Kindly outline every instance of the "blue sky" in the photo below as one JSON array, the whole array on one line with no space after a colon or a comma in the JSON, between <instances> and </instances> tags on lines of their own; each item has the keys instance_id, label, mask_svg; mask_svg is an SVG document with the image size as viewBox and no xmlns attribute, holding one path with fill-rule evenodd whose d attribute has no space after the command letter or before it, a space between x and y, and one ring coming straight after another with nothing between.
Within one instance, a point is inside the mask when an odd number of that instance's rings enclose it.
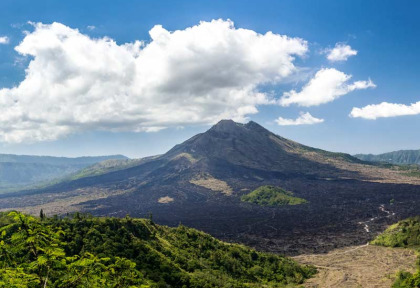
<instances>
[{"instance_id":1,"label":"blue sky","mask_svg":"<svg viewBox=\"0 0 420 288\"><path fill-rule=\"evenodd\" d=\"M296 55L293 64L300 72L286 80L267 84L255 83L258 91L278 100L293 89L298 93L323 69L332 69L352 76L345 87L349 87L356 81L372 81L376 87L364 87L316 105L300 106L295 102L287 106L278 105L254 104L259 113L238 115L256 121L277 134L308 145L328 150L352 153L376 153L402 149L420 149L420 135L417 131L420 123L420 112L408 105L420 101L418 76L420 72L419 40L420 22L417 16L420 6L417 1L400 2L396 1L119 1L15 1L3 0L0 4L0 37L8 37L8 43L0 45L0 87L8 89L2 97L16 97L22 103L22 90L10 91L11 87L18 86L26 77L25 70L33 59L30 49L42 49L29 44L21 49L30 55L24 56L13 49L25 39L24 30L31 34L37 29L49 29L51 27L37 28L27 22L50 24L54 22L60 23L71 29L78 29L79 33L93 39L111 38L119 45L144 40L146 44L151 42L149 31L157 24L169 31L184 30L205 21L220 19L233 21L235 29L243 28L263 34L269 31L295 39L300 38L307 42L307 52L301 57ZM137 127L131 118L117 121L120 114L116 113L112 116L117 123L108 123L95 114L83 123L73 123L57 135L49 130L59 126L39 126L28 121L23 114L0 118L3 123L1 153L75 156L86 155L123 154L134 158L162 153L178 143L209 128L210 124L198 121L176 120L155 121L153 125ZM344 61L330 61L326 57L337 43L349 46L358 53ZM324 122L302 125L280 126L275 120L280 118L296 120L302 111ZM383 102L408 106L375 107L373 111L363 111L365 117L348 117L353 108L362 108L368 105L377 105ZM35 111L49 100L31 95ZM206 114L196 116L214 120L222 114L212 114L211 106L205 106ZM182 92L173 107L182 112L183 99ZM54 113L40 120L49 124L58 117ZM155 132L133 132L153 129L158 126L168 128ZM10 111L12 106L3 101L3 111ZM69 92L62 96L60 102L73 97ZM45 111L55 110L55 105L46 105ZM374 119L365 119L373 114L385 116ZM237 82L234 89L239 89L243 82ZM57 120L62 126L68 120ZM183 91L187 88L176 86Z\"/></svg>"}]
</instances>

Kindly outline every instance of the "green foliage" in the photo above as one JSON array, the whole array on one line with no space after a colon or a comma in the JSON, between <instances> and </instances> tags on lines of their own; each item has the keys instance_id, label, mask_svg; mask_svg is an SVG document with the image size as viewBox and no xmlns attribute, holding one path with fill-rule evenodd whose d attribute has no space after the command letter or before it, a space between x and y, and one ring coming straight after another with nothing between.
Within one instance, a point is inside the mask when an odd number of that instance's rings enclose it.
<instances>
[{"instance_id":1,"label":"green foliage","mask_svg":"<svg viewBox=\"0 0 420 288\"><path fill-rule=\"evenodd\" d=\"M420 178L420 168L416 167L416 169L413 169L408 172L404 173L403 174L407 176L412 177Z\"/></svg>"},{"instance_id":2,"label":"green foliage","mask_svg":"<svg viewBox=\"0 0 420 288\"><path fill-rule=\"evenodd\" d=\"M403 220L395 224L390 226L386 231L375 238L371 243L377 245L391 247L418 248L420 247L420 216L417 216ZM392 287L395 288L416 288L420 287L420 255L417 262L418 269L416 273L412 274L408 272L402 271L398 272L396 279Z\"/></svg>"},{"instance_id":3,"label":"green foliage","mask_svg":"<svg viewBox=\"0 0 420 288\"><path fill-rule=\"evenodd\" d=\"M202 232L182 226L172 228L156 225L151 220L126 218L97 218L86 215L76 214L72 217L64 218L46 218L42 220L15 212L8 215L0 214L1 223L5 223L0 229L1 240L0 245L0 287L198 287L281 287L300 284L317 271L312 267L302 266L287 258L276 255L261 253L241 245L224 243Z\"/></svg>"},{"instance_id":4,"label":"green foliage","mask_svg":"<svg viewBox=\"0 0 420 288\"><path fill-rule=\"evenodd\" d=\"M305 199L294 197L292 192L286 191L278 187L266 185L267 186L262 186L251 192L241 197L241 201L248 202L264 206L272 206L291 205L295 205L307 203Z\"/></svg>"},{"instance_id":5,"label":"green foliage","mask_svg":"<svg viewBox=\"0 0 420 288\"><path fill-rule=\"evenodd\" d=\"M409 218L390 226L386 231L375 238L371 243L375 245L385 246L390 247L420 247L420 216L416 216L418 217Z\"/></svg>"},{"instance_id":6,"label":"green foliage","mask_svg":"<svg viewBox=\"0 0 420 288\"><path fill-rule=\"evenodd\" d=\"M420 273L419 271L414 274L414 275L408 272L401 271L397 273L397 277L395 281L392 286L392 288L416 288L420 287Z\"/></svg>"},{"instance_id":7,"label":"green foliage","mask_svg":"<svg viewBox=\"0 0 420 288\"><path fill-rule=\"evenodd\" d=\"M138 286L146 283L139 271L135 269L135 263L127 259L118 257L112 258L100 258L88 252L83 252L78 255L68 255L65 250L64 233L62 228L51 223L45 224L36 218L16 212L10 212L7 217L12 219L11 223L0 228L0 287L127 287Z\"/></svg>"}]
</instances>

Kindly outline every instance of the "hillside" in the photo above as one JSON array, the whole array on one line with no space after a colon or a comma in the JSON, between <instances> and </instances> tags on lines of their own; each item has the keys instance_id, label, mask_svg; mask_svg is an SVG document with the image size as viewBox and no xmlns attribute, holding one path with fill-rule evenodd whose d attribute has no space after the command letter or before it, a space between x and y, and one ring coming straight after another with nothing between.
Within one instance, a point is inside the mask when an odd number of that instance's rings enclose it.
<instances>
[{"instance_id":1,"label":"hillside","mask_svg":"<svg viewBox=\"0 0 420 288\"><path fill-rule=\"evenodd\" d=\"M401 247L415 249L420 253L420 216L405 219L392 225L374 239L371 243L375 245L390 247ZM417 268L417 272L412 273L402 270L397 274L397 278L392 287L395 288L415 288L420 287L420 256L418 253Z\"/></svg>"},{"instance_id":2,"label":"hillside","mask_svg":"<svg viewBox=\"0 0 420 288\"><path fill-rule=\"evenodd\" d=\"M377 162L382 162L394 164L415 164L420 165L420 150L400 150L398 151L390 152L376 155L372 154L358 154L353 156L364 161Z\"/></svg>"},{"instance_id":3,"label":"hillside","mask_svg":"<svg viewBox=\"0 0 420 288\"><path fill-rule=\"evenodd\" d=\"M316 287L325 288L335 288L339 287L354 288L390 288L396 280L398 272L402 270L412 272L416 272L416 252L409 249L399 249L365 244L363 245L346 247L333 250L327 253L313 254L304 254L292 258L299 263L309 265L314 265L318 271L316 275L304 283L303 287L312 288Z\"/></svg>"},{"instance_id":4,"label":"hillside","mask_svg":"<svg viewBox=\"0 0 420 288\"><path fill-rule=\"evenodd\" d=\"M418 248L420 248L420 216L416 216L411 218L405 219L397 223L392 225L386 229L386 231L377 236L371 243L375 245L390 247Z\"/></svg>"},{"instance_id":5,"label":"hillside","mask_svg":"<svg viewBox=\"0 0 420 288\"><path fill-rule=\"evenodd\" d=\"M371 234L381 230L399 217L413 216L420 209L419 178L405 175L405 171L392 170L380 165L371 165L347 154L330 152L306 146L274 134L255 122L243 124L224 119L205 132L196 135L161 155L136 162L125 160L89 168L73 178L45 188L0 195L0 210L16 209L37 215L41 208L50 215L72 213L78 211L88 212L95 215L123 217L128 214L138 217L146 217L151 211L157 223L176 227L181 222L190 227L197 228L222 239L248 244L262 250L291 254L306 252L325 252L337 247L365 243L371 239ZM302 205L263 206L241 201L242 196L266 185L278 187L309 203ZM392 210L390 216L381 209ZM394 205L388 205L393 198Z\"/></svg>"},{"instance_id":6,"label":"hillside","mask_svg":"<svg viewBox=\"0 0 420 288\"><path fill-rule=\"evenodd\" d=\"M72 217L60 218L45 218L41 212L41 219L13 212L0 216L0 231L2 235L0 278L0 287L7 287L12 283L36 287L201 287L285 287L292 287L301 283L315 273L315 268L299 265L292 260L276 255L258 252L242 245L224 243L202 232L179 225L176 229L154 224L153 220L126 218L97 218L86 215L76 214Z\"/></svg>"},{"instance_id":7,"label":"hillside","mask_svg":"<svg viewBox=\"0 0 420 288\"><path fill-rule=\"evenodd\" d=\"M55 179L67 176L79 170L105 160L116 159L126 159L126 157L121 155L116 155L92 157L84 157L70 158L62 157L40 156L19 155L5 154L0 154L0 193L17 190L32 186L36 184L45 184Z\"/></svg>"},{"instance_id":8,"label":"hillside","mask_svg":"<svg viewBox=\"0 0 420 288\"><path fill-rule=\"evenodd\" d=\"M137 159L132 159L122 158L124 159L114 158L110 159L99 162L87 167L80 170L64 178L62 181L68 181L75 180L83 178L106 174L107 173L125 169L140 165L157 157L158 156L153 156Z\"/></svg>"},{"instance_id":9,"label":"hillside","mask_svg":"<svg viewBox=\"0 0 420 288\"><path fill-rule=\"evenodd\" d=\"M362 245L336 249L325 254L306 254L293 257L293 259L302 264L313 265L318 268L318 273L312 278L305 282L304 286L309 288L314 287L333 288L338 287L364 287L368 288L383 287L406 288L415 288L420 287L420 261L418 248L420 248L420 216L415 216L390 225L386 230L375 237L370 243Z\"/></svg>"}]
</instances>

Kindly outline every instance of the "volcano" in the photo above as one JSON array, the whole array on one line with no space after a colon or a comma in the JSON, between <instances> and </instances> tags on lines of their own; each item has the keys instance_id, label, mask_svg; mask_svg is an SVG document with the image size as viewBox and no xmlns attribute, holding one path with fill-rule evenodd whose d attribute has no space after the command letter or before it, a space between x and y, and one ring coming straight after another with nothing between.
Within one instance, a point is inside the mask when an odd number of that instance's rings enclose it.
<instances>
[{"instance_id":1,"label":"volcano","mask_svg":"<svg viewBox=\"0 0 420 288\"><path fill-rule=\"evenodd\" d=\"M224 240L242 242L260 249L289 254L305 252L323 252L340 246L364 243L388 224L404 217L415 215L420 206L420 179L406 176L398 171L360 160L348 154L330 152L306 146L274 134L255 122L244 124L228 120L222 120L205 132L197 135L174 147L165 154L145 159L128 168L124 167L115 171L62 182L45 188L0 196L0 209L19 209L36 215L41 208L48 214L61 214L78 211L88 212L96 215L124 217L128 214L137 217L152 215L157 223L175 226L181 223L207 232ZM291 192L295 196L305 199L305 204L289 206L261 206L241 201L241 197L264 185L276 186ZM383 209L394 212L391 218ZM376 220L365 224L372 218Z\"/></svg>"}]
</instances>

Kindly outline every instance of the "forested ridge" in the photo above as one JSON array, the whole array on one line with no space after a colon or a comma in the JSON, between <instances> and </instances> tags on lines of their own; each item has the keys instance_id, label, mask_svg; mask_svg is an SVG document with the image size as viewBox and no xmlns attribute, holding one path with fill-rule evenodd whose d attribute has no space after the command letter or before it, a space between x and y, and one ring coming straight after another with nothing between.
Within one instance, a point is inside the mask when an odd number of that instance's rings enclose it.
<instances>
[{"instance_id":1,"label":"forested ridge","mask_svg":"<svg viewBox=\"0 0 420 288\"><path fill-rule=\"evenodd\" d=\"M242 245L222 242L205 233L180 225L176 229L155 224L152 219L116 218L100 218L78 214L62 218L55 217L47 218L42 212L39 218L15 212L1 214L0 219L0 266L0 287L286 287L291 287L301 283L317 271L312 267L302 266L290 259L276 255L258 252Z\"/></svg>"}]
</instances>

